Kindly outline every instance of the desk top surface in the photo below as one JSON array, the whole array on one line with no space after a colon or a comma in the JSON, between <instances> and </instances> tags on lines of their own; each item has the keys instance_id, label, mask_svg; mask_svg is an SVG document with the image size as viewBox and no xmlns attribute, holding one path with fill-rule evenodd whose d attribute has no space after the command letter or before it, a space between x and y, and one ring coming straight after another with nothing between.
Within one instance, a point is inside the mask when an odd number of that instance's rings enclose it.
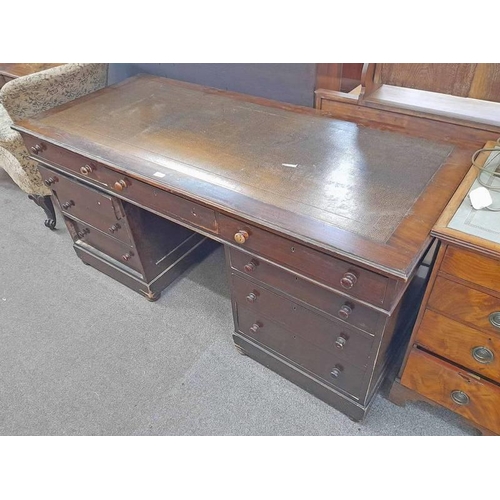
<instances>
[{"instance_id":1,"label":"desk top surface","mask_svg":"<svg viewBox=\"0 0 500 500\"><path fill-rule=\"evenodd\" d=\"M197 200L332 253L347 257L387 273L408 278L429 241L429 231L470 166L470 152L449 144L366 127L324 116L312 110L183 83L149 75L139 75L17 124L16 128L100 161L121 172Z\"/></svg>"}]
</instances>

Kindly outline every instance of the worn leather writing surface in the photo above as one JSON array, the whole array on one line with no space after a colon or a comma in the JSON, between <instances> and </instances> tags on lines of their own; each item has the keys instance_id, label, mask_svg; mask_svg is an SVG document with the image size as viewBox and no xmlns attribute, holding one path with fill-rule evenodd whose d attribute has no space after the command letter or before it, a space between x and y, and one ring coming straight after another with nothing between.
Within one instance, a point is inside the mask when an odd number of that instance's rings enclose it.
<instances>
[{"instance_id":1,"label":"worn leather writing surface","mask_svg":"<svg viewBox=\"0 0 500 500\"><path fill-rule=\"evenodd\" d=\"M465 152L446 143L440 143L403 134L370 128L320 115L311 110L268 102L147 75L140 75L18 124L16 128L104 163L130 176L139 178L250 220L328 251L349 257L405 278L410 275L429 241L429 231L461 179L468 165L459 163ZM421 200L424 194L429 198L427 204Z\"/></svg>"}]
</instances>

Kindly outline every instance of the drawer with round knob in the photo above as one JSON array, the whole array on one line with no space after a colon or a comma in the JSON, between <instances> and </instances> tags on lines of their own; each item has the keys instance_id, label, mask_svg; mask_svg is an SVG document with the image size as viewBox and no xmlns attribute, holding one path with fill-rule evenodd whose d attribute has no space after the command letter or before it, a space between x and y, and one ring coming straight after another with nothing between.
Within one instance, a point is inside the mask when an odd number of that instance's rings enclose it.
<instances>
[{"instance_id":1,"label":"drawer with round knob","mask_svg":"<svg viewBox=\"0 0 500 500\"><path fill-rule=\"evenodd\" d=\"M131 245L132 241L121 200L82 184L75 180L72 180L61 174L57 174L43 167L39 167L44 183L50 186L59 203L62 211L70 217L78 219L126 243Z\"/></svg>"},{"instance_id":2,"label":"drawer with round knob","mask_svg":"<svg viewBox=\"0 0 500 500\"><path fill-rule=\"evenodd\" d=\"M143 275L143 268L137 250L133 246L125 244L106 234L92 227L73 220L67 219L67 225L71 235L76 244L82 243L89 246L110 257L121 264L134 270Z\"/></svg>"},{"instance_id":3,"label":"drawer with round knob","mask_svg":"<svg viewBox=\"0 0 500 500\"><path fill-rule=\"evenodd\" d=\"M219 214L219 233L221 237L244 250L271 260L316 280L345 294L382 308L389 310L393 299L387 292L389 279L381 275L339 259L251 225Z\"/></svg>"},{"instance_id":4,"label":"drawer with round knob","mask_svg":"<svg viewBox=\"0 0 500 500\"><path fill-rule=\"evenodd\" d=\"M416 343L438 355L448 359L477 373L500 383L500 334L486 333L475 329L446 317L431 310L426 310L415 338Z\"/></svg>"},{"instance_id":5,"label":"drawer with round knob","mask_svg":"<svg viewBox=\"0 0 500 500\"><path fill-rule=\"evenodd\" d=\"M500 387L483 379L472 373L436 357L426 353L417 348L412 348L401 381L402 385L417 392L429 399L496 433L500 433Z\"/></svg>"},{"instance_id":6,"label":"drawer with round knob","mask_svg":"<svg viewBox=\"0 0 500 500\"><path fill-rule=\"evenodd\" d=\"M387 316L383 313L355 301L346 299L346 297L320 285L314 283L305 278L251 255L233 248L228 248L227 253L230 266L250 279L262 282L312 306L328 314L368 333L375 334L383 330Z\"/></svg>"},{"instance_id":7,"label":"drawer with round knob","mask_svg":"<svg viewBox=\"0 0 500 500\"><path fill-rule=\"evenodd\" d=\"M335 387L359 399L366 371L363 367L358 367L350 363L343 357L336 352L334 353L321 348L275 322L243 306L239 306L237 312L237 331L244 336L251 338L255 342L279 355L310 374Z\"/></svg>"},{"instance_id":8,"label":"drawer with round knob","mask_svg":"<svg viewBox=\"0 0 500 500\"><path fill-rule=\"evenodd\" d=\"M318 314L303 306L239 276L232 275L232 295L238 307L244 307L259 317L266 317L281 325L301 338L321 349L329 352L357 366L364 368L371 363L373 346L375 341L373 336L347 326Z\"/></svg>"}]
</instances>

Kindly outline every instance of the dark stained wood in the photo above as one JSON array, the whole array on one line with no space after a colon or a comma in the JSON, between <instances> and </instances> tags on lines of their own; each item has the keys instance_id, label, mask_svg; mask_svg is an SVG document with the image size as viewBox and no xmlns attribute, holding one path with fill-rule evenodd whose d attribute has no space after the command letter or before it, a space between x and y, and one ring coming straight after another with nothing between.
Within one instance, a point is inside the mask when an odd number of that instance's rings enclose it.
<instances>
[{"instance_id":1,"label":"dark stained wood","mask_svg":"<svg viewBox=\"0 0 500 500\"><path fill-rule=\"evenodd\" d=\"M55 67L59 66L63 63L0 63L0 75L7 77L12 79L28 75L33 73L43 71Z\"/></svg>"},{"instance_id":2,"label":"dark stained wood","mask_svg":"<svg viewBox=\"0 0 500 500\"><path fill-rule=\"evenodd\" d=\"M372 336L326 318L297 303L252 282L233 274L231 281L234 300L254 315L267 318L281 325L289 331L298 336L324 350L359 367L366 368L374 340Z\"/></svg>"},{"instance_id":3,"label":"dark stained wood","mask_svg":"<svg viewBox=\"0 0 500 500\"><path fill-rule=\"evenodd\" d=\"M295 299L314 307L323 312L347 324L368 332L378 333L383 326L385 319L383 314L357 301L353 301L348 295L342 295L304 277L267 262L261 258L230 248L227 254L228 263L232 269L239 271L252 280L263 283L289 295ZM342 309L348 303L351 311L348 315L341 313Z\"/></svg>"},{"instance_id":4,"label":"dark stained wood","mask_svg":"<svg viewBox=\"0 0 500 500\"><path fill-rule=\"evenodd\" d=\"M234 98L232 94L219 95L202 88L151 76L139 76L105 89L16 125L18 129L75 152L85 149L86 156L119 172L127 170L128 178L143 180L154 186L220 209L226 214L256 219L268 229L304 240L309 244L349 259L352 254L364 260L368 266L407 280L415 267L414 254L423 253L429 244L427 236L406 250L389 236L389 224L426 229L421 221L406 217L414 201L410 196L412 189L416 198L425 195L425 190L442 182L440 166L446 164L447 150L437 143L418 143L404 135L384 133L306 113L293 113L287 109L275 107L272 112L265 106ZM386 183L402 177L386 175L380 168L388 168L387 157L395 170L403 163L418 162L408 170L419 173L418 158L410 154L411 148L418 145L424 151L433 148L440 153L419 165L428 169L429 178L391 188ZM382 188L388 191L407 193L407 199L401 199L399 207L393 202L390 216L381 212ZM443 188L451 193L458 185L468 165L454 169ZM369 196L346 199L336 197L361 185L370 186ZM370 156L351 156L350 147L370 150ZM384 231L374 231L367 219L369 214L381 224ZM376 151L386 156L383 166L376 163ZM224 112L224 120L213 126L213 116ZM119 114L130 118L114 123ZM156 172L164 174L164 178L153 177ZM43 159L48 152L43 151L39 156ZM436 209L433 224L440 212ZM283 163L299 167L282 167Z\"/></svg>"},{"instance_id":5,"label":"dark stained wood","mask_svg":"<svg viewBox=\"0 0 500 500\"><path fill-rule=\"evenodd\" d=\"M73 178L68 190L58 197L79 202L65 208L65 219L75 240L75 250L81 259L152 300L196 258L202 258L208 237L226 245L235 325L235 342L238 348L354 418L361 419L368 409L381 383L409 336L425 284L418 269L433 240L429 233L445 205L468 170L476 136L460 145L439 135L438 141L418 126L422 137L397 123L397 132L386 131L387 125L370 120L370 126L330 118L312 110L172 81L143 74L16 124L33 158L49 171L47 175ZM99 200L107 200L102 209L103 218L126 220L132 240L123 254L124 242L97 227L99 219L91 213ZM91 189L100 193L89 197L86 209L76 215L71 212ZM50 187L57 193L58 181L51 180ZM116 206L123 212L122 219L116 215Z\"/></svg>"}]
</instances>

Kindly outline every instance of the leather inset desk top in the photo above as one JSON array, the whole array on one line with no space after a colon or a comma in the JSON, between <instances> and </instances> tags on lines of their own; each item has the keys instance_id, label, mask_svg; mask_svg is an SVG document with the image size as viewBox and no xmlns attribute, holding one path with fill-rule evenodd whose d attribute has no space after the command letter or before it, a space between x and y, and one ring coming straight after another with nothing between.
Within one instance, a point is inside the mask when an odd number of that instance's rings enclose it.
<instances>
[{"instance_id":1,"label":"leather inset desk top","mask_svg":"<svg viewBox=\"0 0 500 500\"><path fill-rule=\"evenodd\" d=\"M150 181L242 217L250 216L257 223L333 252L355 257L374 266L407 278L428 242L428 232L470 165L461 161L471 155L448 144L365 127L352 123L325 117L311 111L286 109L291 107L254 99L147 75L140 75L18 124L19 130L35 133L76 152L81 152L129 175ZM433 206L416 210L420 197L440 192L441 199L433 198ZM415 228L412 239L403 234L412 223ZM454 170L453 174L442 172L442 177L435 175L444 164L442 171Z\"/></svg>"}]
</instances>

